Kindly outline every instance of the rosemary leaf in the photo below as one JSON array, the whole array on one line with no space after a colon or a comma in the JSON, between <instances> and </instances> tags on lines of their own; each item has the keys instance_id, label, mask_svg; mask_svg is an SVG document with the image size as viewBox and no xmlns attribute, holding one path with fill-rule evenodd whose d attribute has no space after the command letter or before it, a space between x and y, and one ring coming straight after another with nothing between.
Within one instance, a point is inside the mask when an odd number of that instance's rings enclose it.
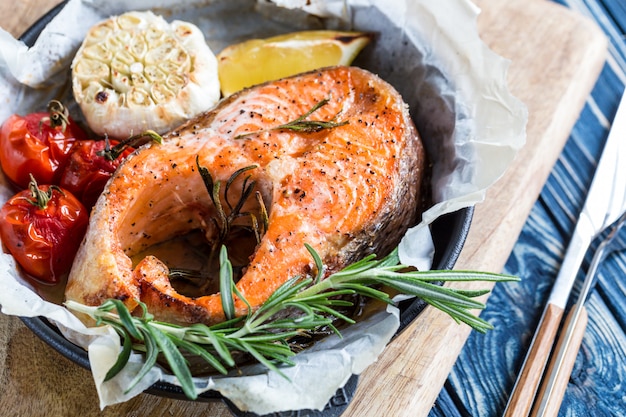
<instances>
[{"instance_id":1,"label":"rosemary leaf","mask_svg":"<svg viewBox=\"0 0 626 417\"><path fill-rule=\"evenodd\" d=\"M159 349L157 346L157 342L149 327L141 329L145 337L143 337L146 352L144 362L140 370L126 388L125 394L129 392L140 382L156 363L158 357Z\"/></svg>"},{"instance_id":2,"label":"rosemary leaf","mask_svg":"<svg viewBox=\"0 0 626 417\"><path fill-rule=\"evenodd\" d=\"M259 355L266 358L270 363L279 363L284 366L293 366L295 363L291 359L295 354L289 345L269 344L255 344L254 348Z\"/></svg>"},{"instance_id":3,"label":"rosemary leaf","mask_svg":"<svg viewBox=\"0 0 626 417\"><path fill-rule=\"evenodd\" d=\"M288 379L288 377L282 372L280 370L274 363L259 352L253 345L249 343L244 340L240 340L238 344L243 352L244 351L248 353L253 357L260 363L269 369Z\"/></svg>"},{"instance_id":4,"label":"rosemary leaf","mask_svg":"<svg viewBox=\"0 0 626 417\"><path fill-rule=\"evenodd\" d=\"M393 302L389 295L383 291L381 291L371 287L359 284L354 284L346 283L341 285L341 289L347 289L364 296L384 302L388 304L392 304Z\"/></svg>"},{"instance_id":5,"label":"rosemary leaf","mask_svg":"<svg viewBox=\"0 0 626 417\"><path fill-rule=\"evenodd\" d=\"M224 339L219 337L216 333L206 326L201 324L195 324L189 327L194 331L194 336L196 336L204 338L204 344L211 346L226 366L231 367L235 366L235 361L230 352ZM192 336L185 339L188 340L192 343L198 343L203 339L197 339Z\"/></svg>"},{"instance_id":6,"label":"rosemary leaf","mask_svg":"<svg viewBox=\"0 0 626 417\"><path fill-rule=\"evenodd\" d=\"M249 184L248 183L251 177L247 176L243 181L241 195L234 209L228 198L229 194L230 187L237 177L249 170L257 168L256 164L239 169L229 177L226 183L224 193L226 202L232 214L238 215L243 205L247 200L252 192L257 182L253 181Z\"/></svg>"},{"instance_id":7,"label":"rosemary leaf","mask_svg":"<svg viewBox=\"0 0 626 417\"><path fill-rule=\"evenodd\" d=\"M283 342L287 339L301 335L299 331L290 331L288 332L274 333L263 333L258 335L248 336L241 338L241 340L244 340L249 343L260 343L271 342L272 346L276 342ZM287 345L275 345L283 348Z\"/></svg>"},{"instance_id":8,"label":"rosemary leaf","mask_svg":"<svg viewBox=\"0 0 626 417\"><path fill-rule=\"evenodd\" d=\"M328 291L323 293L312 295L305 297L298 296L298 301L304 303L323 303L321 302L334 303L345 302L346 304L341 305L352 305L351 301L345 301L337 299L331 299L331 297L334 297L346 295L351 295L355 293L353 290L347 289L342 289L340 290L332 291Z\"/></svg>"},{"instance_id":9,"label":"rosemary leaf","mask_svg":"<svg viewBox=\"0 0 626 417\"><path fill-rule=\"evenodd\" d=\"M312 281L310 278L305 278L295 277L288 280L275 291L270 296L263 305L259 308L255 314L257 317L267 311L272 311L275 307L280 307L281 303L298 293L302 289L308 287Z\"/></svg>"},{"instance_id":10,"label":"rosemary leaf","mask_svg":"<svg viewBox=\"0 0 626 417\"><path fill-rule=\"evenodd\" d=\"M257 330L277 330L294 329L298 330L303 329L313 329L331 324L333 320L330 318L317 315L318 316L305 316L297 318L285 319L280 319L274 320L267 324L258 326Z\"/></svg>"},{"instance_id":11,"label":"rosemary leaf","mask_svg":"<svg viewBox=\"0 0 626 417\"><path fill-rule=\"evenodd\" d=\"M208 169L200 164L199 159L199 155L196 155L196 165L198 169L206 189L214 205L216 204L214 197L214 182L212 177Z\"/></svg>"},{"instance_id":12,"label":"rosemary leaf","mask_svg":"<svg viewBox=\"0 0 626 417\"><path fill-rule=\"evenodd\" d=\"M207 328L204 324L199 324L198 330L201 329L208 328L212 332L227 332L231 329L237 327L237 329L239 325L246 317L236 317L236 318L219 323L214 324ZM193 324L188 327L185 327L185 329L193 329L195 325Z\"/></svg>"},{"instance_id":13,"label":"rosemary leaf","mask_svg":"<svg viewBox=\"0 0 626 417\"><path fill-rule=\"evenodd\" d=\"M150 140L161 145L164 139L156 132L152 130L147 130L140 134L132 136L120 142L111 148L107 137L105 137L105 148L102 150L97 152L97 155L101 156L110 161L115 161L128 147L136 147Z\"/></svg>"},{"instance_id":14,"label":"rosemary leaf","mask_svg":"<svg viewBox=\"0 0 626 417\"><path fill-rule=\"evenodd\" d=\"M491 291L484 289L486 290L469 290L455 289L456 292L461 295L468 297L474 298L482 296L487 294Z\"/></svg>"},{"instance_id":15,"label":"rosemary leaf","mask_svg":"<svg viewBox=\"0 0 626 417\"><path fill-rule=\"evenodd\" d=\"M110 299L108 302L114 305L118 313L121 325L125 327L130 336L134 338L140 340L144 340L142 335L135 325L133 321L129 311L125 308L123 302L119 300L115 299Z\"/></svg>"},{"instance_id":16,"label":"rosemary leaf","mask_svg":"<svg viewBox=\"0 0 626 417\"><path fill-rule=\"evenodd\" d=\"M167 335L151 326L146 327L156 344L163 354L169 365L172 371L177 378L185 395L190 399L195 400L197 397L197 393L193 381L191 372L184 358L173 342L169 339Z\"/></svg>"},{"instance_id":17,"label":"rosemary leaf","mask_svg":"<svg viewBox=\"0 0 626 417\"><path fill-rule=\"evenodd\" d=\"M345 315L334 309L330 308L325 305L319 304L317 304L316 307L319 311L326 313L326 315L331 316L344 321L349 324L354 324L355 320ZM332 324L332 320L328 324Z\"/></svg>"},{"instance_id":18,"label":"rosemary leaf","mask_svg":"<svg viewBox=\"0 0 626 417\"><path fill-rule=\"evenodd\" d=\"M258 245L261 241L262 235L259 223L256 217L253 213L250 213L250 219L252 223L252 227L255 237L255 241Z\"/></svg>"},{"instance_id":19,"label":"rosemary leaf","mask_svg":"<svg viewBox=\"0 0 626 417\"><path fill-rule=\"evenodd\" d=\"M258 190L255 194L258 203L259 203L261 219L262 219L263 228L263 232L267 231L267 230L269 226L269 217L266 206L263 199L262 195Z\"/></svg>"},{"instance_id":20,"label":"rosemary leaf","mask_svg":"<svg viewBox=\"0 0 626 417\"><path fill-rule=\"evenodd\" d=\"M132 350L132 341L130 335L124 331L124 327L118 323L112 322L108 324L110 324L120 335L122 339L122 349L115 363L109 370L105 376L104 381L105 382L111 379L117 375L124 367L128 363Z\"/></svg>"},{"instance_id":21,"label":"rosemary leaf","mask_svg":"<svg viewBox=\"0 0 626 417\"><path fill-rule=\"evenodd\" d=\"M225 212L222 206L220 198L220 193L221 183L217 180L213 185L213 189L211 194L213 203L216 208L219 220L219 231L220 241L224 241L228 235L230 231L230 224L228 220L228 216Z\"/></svg>"},{"instance_id":22,"label":"rosemary leaf","mask_svg":"<svg viewBox=\"0 0 626 417\"><path fill-rule=\"evenodd\" d=\"M456 270L452 271L444 270L431 270L427 271L413 271L412 274L419 276L419 280L424 281L468 282L472 281L493 282L500 282L504 280L509 281L514 281L518 280L516 277L507 275L487 272Z\"/></svg>"},{"instance_id":23,"label":"rosemary leaf","mask_svg":"<svg viewBox=\"0 0 626 417\"><path fill-rule=\"evenodd\" d=\"M458 323L462 322L468 325L477 331L484 334L488 330L492 330L493 326L484 320L472 314L466 309L459 308L453 305L446 304L435 300L425 300L429 304L446 313Z\"/></svg>"},{"instance_id":24,"label":"rosemary leaf","mask_svg":"<svg viewBox=\"0 0 626 417\"><path fill-rule=\"evenodd\" d=\"M316 267L317 273L314 279L314 282L317 283L321 281L323 277L324 273L324 265L322 260L319 255L310 245L305 243L305 247L311 255L314 261Z\"/></svg>"},{"instance_id":25,"label":"rosemary leaf","mask_svg":"<svg viewBox=\"0 0 626 417\"><path fill-rule=\"evenodd\" d=\"M329 102L328 97L318 102L310 109L305 113L292 121L269 128L251 132L249 132L235 136L235 139L241 139L246 137L252 135L274 130L289 130L308 133L312 133L327 129L331 129L349 124L348 120L340 122L335 121L338 115L335 115L330 121L310 120L305 120L306 118Z\"/></svg>"},{"instance_id":26,"label":"rosemary leaf","mask_svg":"<svg viewBox=\"0 0 626 417\"><path fill-rule=\"evenodd\" d=\"M218 241L212 245L212 250L209 258L212 259L217 248L221 247L229 236L234 221L238 218L248 216L250 216L257 242L260 242L262 237L266 230L269 222L266 208L259 192L255 193L260 206L259 208L262 219L262 228L259 224L254 213L241 212L244 205L254 191L256 185L256 181L252 180L250 175L244 178L241 187L241 193L237 202L234 206L230 201L230 187L239 176L248 171L257 168L257 165L251 165L239 169L230 176L226 182L223 193L226 208L229 209L227 213L220 197L221 187L221 182L214 180L209 170L200 164L199 157L200 156L196 155L196 166L211 200L216 210L216 217L212 219L218 230Z\"/></svg>"},{"instance_id":27,"label":"rosemary leaf","mask_svg":"<svg viewBox=\"0 0 626 417\"><path fill-rule=\"evenodd\" d=\"M226 248L222 246L219 257L220 263L219 277L221 302L225 317L229 320L235 318L235 311L233 291L233 273L232 266L228 259Z\"/></svg>"},{"instance_id":28,"label":"rosemary leaf","mask_svg":"<svg viewBox=\"0 0 626 417\"><path fill-rule=\"evenodd\" d=\"M415 281L410 281L385 279L384 284L405 294L419 297L424 299L441 301L443 302L454 303L464 308L477 309L485 308L483 304L470 298L458 293L453 289L423 282Z\"/></svg>"},{"instance_id":29,"label":"rosemary leaf","mask_svg":"<svg viewBox=\"0 0 626 417\"><path fill-rule=\"evenodd\" d=\"M224 375L228 373L228 371L224 365L220 362L218 358L206 349L199 345L191 342L184 339L170 337L170 338L174 344L186 350L191 354L196 355L200 357L204 360L217 371Z\"/></svg>"}]
</instances>

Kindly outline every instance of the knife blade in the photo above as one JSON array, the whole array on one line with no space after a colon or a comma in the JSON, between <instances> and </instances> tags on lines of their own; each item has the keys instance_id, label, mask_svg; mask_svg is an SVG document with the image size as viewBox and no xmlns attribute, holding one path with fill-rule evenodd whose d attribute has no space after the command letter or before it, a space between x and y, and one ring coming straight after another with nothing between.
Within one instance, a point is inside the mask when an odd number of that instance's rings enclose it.
<instances>
[{"instance_id":1,"label":"knife blade","mask_svg":"<svg viewBox=\"0 0 626 417\"><path fill-rule=\"evenodd\" d=\"M618 162L621 156L623 162L626 151L626 141L622 138L626 137L626 99L623 94L585 201L559 271L519 374L504 412L504 417L524 417L528 416L557 333L562 317L579 269L586 252L593 239L607 226L614 222L621 214L620 208L624 205L626 190L626 167L621 166Z\"/></svg>"}]
</instances>

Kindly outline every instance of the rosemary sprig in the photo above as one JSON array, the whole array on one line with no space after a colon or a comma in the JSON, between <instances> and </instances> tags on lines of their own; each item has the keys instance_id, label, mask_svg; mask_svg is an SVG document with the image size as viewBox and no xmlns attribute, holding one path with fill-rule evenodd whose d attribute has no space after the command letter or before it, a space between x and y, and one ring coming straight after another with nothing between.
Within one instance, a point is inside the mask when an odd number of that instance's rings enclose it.
<instances>
[{"instance_id":1,"label":"rosemary sprig","mask_svg":"<svg viewBox=\"0 0 626 417\"><path fill-rule=\"evenodd\" d=\"M222 302L228 321L212 326L197 324L186 327L156 321L143 304L141 314L134 317L120 300L109 300L97 308L70 301L65 302L69 309L92 316L100 324L110 324L122 337L123 345L117 361L106 376L111 379L125 366L132 348L146 352L145 364L127 390L134 386L156 362L158 353L162 353L171 369L180 382L184 392L191 400L197 397L190 370L181 352L183 350L200 357L223 374L236 365L231 352L245 352L270 369L280 372L279 366L292 366L291 358L295 353L290 344L295 337L327 326L339 334L333 324L337 318L353 324L353 319L338 311L353 304L341 296L357 294L388 303L394 303L387 293L373 287L380 285L387 286L408 295L416 296L448 314L456 321L465 323L482 333L492 328L490 324L471 313L471 309L483 309L486 305L473 299L489 291L468 291L438 286L432 282L489 281L493 282L516 281L516 277L500 274L469 271L417 271L400 264L397 250L378 261L373 254L323 279L324 267L318 254L307 244L318 272L315 277L294 277L283 284L254 312L248 304L248 315L241 317L234 317L234 296L246 301L235 287L225 247L220 252ZM279 314L289 309L290 315Z\"/></svg>"},{"instance_id":2,"label":"rosemary sprig","mask_svg":"<svg viewBox=\"0 0 626 417\"><path fill-rule=\"evenodd\" d=\"M97 156L101 156L110 161L116 160L124 151L130 147L135 147L148 141L153 141L159 144L162 144L163 139L158 133L152 130L147 130L140 134L131 136L128 138L119 142L115 146L111 147L108 137L105 135L105 148L97 152Z\"/></svg>"},{"instance_id":3,"label":"rosemary sprig","mask_svg":"<svg viewBox=\"0 0 626 417\"><path fill-rule=\"evenodd\" d=\"M217 212L217 219L213 219L219 231L219 236L217 242L218 248L224 242L230 233L234 221L239 218L244 217L250 217L253 225L256 227L255 232L259 240L267 226L267 211L263 204L260 194L257 195L257 199L261 205L261 215L264 216L263 221L264 230L262 229L253 213L247 212L242 212L243 206L253 192L257 181L250 180L251 176L249 175L245 177L241 188L241 192L236 204L232 205L229 198L229 190L236 179L248 171L255 169L256 165L247 166L237 170L232 174L226 182L223 194L229 212L223 207L220 196L221 182L214 180L209 170L200 164L198 155L196 157L196 165L201 176L206 189Z\"/></svg>"},{"instance_id":4,"label":"rosemary sprig","mask_svg":"<svg viewBox=\"0 0 626 417\"><path fill-rule=\"evenodd\" d=\"M292 121L273 127L256 131L246 133L235 136L235 139L240 139L252 135L274 130L289 130L308 133L318 132L325 129L330 129L342 126L348 124L348 120L340 122L335 121L338 115L335 115L330 121L310 120L306 120L306 118L329 102L328 97L318 102L310 109L305 113Z\"/></svg>"},{"instance_id":5,"label":"rosemary sprig","mask_svg":"<svg viewBox=\"0 0 626 417\"><path fill-rule=\"evenodd\" d=\"M237 170L228 177L223 188L221 181L215 179L207 167L201 164L198 156L196 156L196 166L211 201L215 209L216 215L209 218L217 231L215 238L210 238L208 264L213 265L220 249L230 237L238 231L252 232L257 243L259 243L269 226L268 212L260 192L255 190L257 182L249 175L243 175L258 167L254 165L246 166ZM203 292L210 283L210 277L198 271L178 268L170 268L169 275L170 279L177 279L186 281L196 286ZM244 211L244 206L254 193L259 211L256 215L253 211ZM242 176L241 187L236 191L236 202L231 202L231 191L234 187L234 182ZM225 306L224 310L227 316L231 311L231 307ZM230 265L230 276L233 272ZM220 266L220 274L224 272ZM243 218L247 220L236 222Z\"/></svg>"}]
</instances>

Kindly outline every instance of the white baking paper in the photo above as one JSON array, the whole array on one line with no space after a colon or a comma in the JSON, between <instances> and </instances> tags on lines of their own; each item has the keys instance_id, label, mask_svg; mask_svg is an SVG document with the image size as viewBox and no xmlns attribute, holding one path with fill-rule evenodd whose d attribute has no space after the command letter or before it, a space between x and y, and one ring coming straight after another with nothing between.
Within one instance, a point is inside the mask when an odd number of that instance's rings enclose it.
<instances>
[{"instance_id":1,"label":"white baking paper","mask_svg":"<svg viewBox=\"0 0 626 417\"><path fill-rule=\"evenodd\" d=\"M506 83L507 61L491 52L479 39L476 26L477 8L468 0L450 0L443 2L424 0L276 0L201 0L182 2L176 0L70 0L58 16L44 30L34 47L29 48L0 29L0 121L13 113L25 113L38 110L53 97L70 104L68 84L70 63L87 30L100 20L125 11L151 9L168 20L179 19L193 22L202 29L213 52L240 40L306 29L335 28L377 32L376 41L364 50L355 63L376 73L396 87L409 105L433 163L433 191L436 204L424 214L422 223L407 233L400 245L401 260L425 270L429 268L433 245L427 227L437 216L482 202L487 188L502 175L525 140L526 107L509 93ZM354 374L359 374L378 357L399 326L397 310L392 308L342 332L344 338L330 337L296 356L297 366L282 371L293 376L290 381L259 367L247 368L247 376L196 378L197 391L218 390L241 410L259 414L298 409L322 409L337 390ZM67 338L88 350L92 371L102 407L132 398L159 380L177 383L176 379L157 367L129 394L122 393L141 363L141 355L133 355L129 366L113 380L103 383L104 375L116 359L120 347L117 335L108 328L88 329L64 307L46 300L21 278L10 256L0 255L3 289L0 293L3 314L46 317L56 323ZM0 177L0 204L12 194L4 177ZM70 106L73 115L79 110Z\"/></svg>"}]
</instances>

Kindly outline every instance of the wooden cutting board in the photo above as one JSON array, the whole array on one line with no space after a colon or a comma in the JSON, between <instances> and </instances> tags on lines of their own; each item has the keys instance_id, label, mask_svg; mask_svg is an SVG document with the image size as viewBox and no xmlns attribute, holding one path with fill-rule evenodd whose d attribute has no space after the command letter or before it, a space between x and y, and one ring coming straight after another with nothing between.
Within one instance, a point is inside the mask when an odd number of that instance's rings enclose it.
<instances>
[{"instance_id":1,"label":"wooden cutting board","mask_svg":"<svg viewBox=\"0 0 626 417\"><path fill-rule=\"evenodd\" d=\"M563 146L604 63L607 45L606 38L592 22L547 0L476 0L476 4L483 10L478 23L480 35L494 51L511 60L508 81L512 92L529 107L528 142L505 176L489 190L486 201L477 207L469 236L457 265L459 269L501 271L530 210ZM67 416L231 416L223 403L197 403L163 398L143 394L126 403L108 407L100 412L90 373L66 359L36 337L16 318L0 314L0 410L6 415L29 416L44 415ZM370 416L427 416L470 332L467 326L456 324L442 313L429 308L389 345L377 363L368 368L360 378L355 397L343 416L357 417ZM15 2L3 2L0 6L0 26L17 36L60 0L20 0Z\"/></svg>"}]
</instances>

